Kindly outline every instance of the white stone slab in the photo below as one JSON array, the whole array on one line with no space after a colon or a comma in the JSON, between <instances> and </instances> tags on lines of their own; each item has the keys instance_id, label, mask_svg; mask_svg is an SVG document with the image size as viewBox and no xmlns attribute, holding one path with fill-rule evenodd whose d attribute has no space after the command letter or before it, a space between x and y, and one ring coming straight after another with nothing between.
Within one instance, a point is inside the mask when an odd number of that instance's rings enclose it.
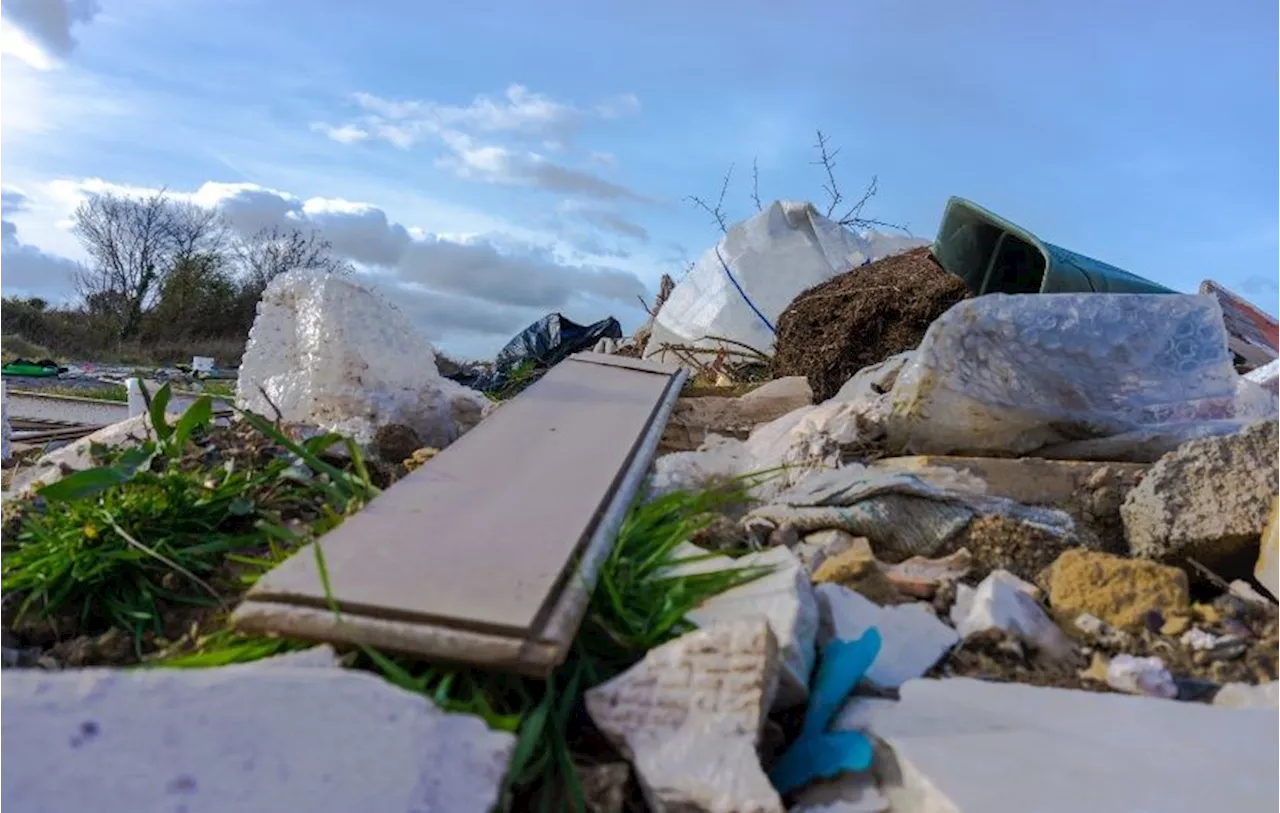
<instances>
[{"instance_id":1,"label":"white stone slab","mask_svg":"<svg viewBox=\"0 0 1280 813\"><path fill-rule=\"evenodd\" d=\"M868 681L882 687L897 687L905 681L922 676L960 640L956 631L941 621L922 603L880 606L855 591L833 583L825 583L817 587L822 620L820 640L824 643L833 637L849 640L857 639L871 627L877 627L882 641L880 651L866 675Z\"/></svg>"},{"instance_id":2,"label":"white stone slab","mask_svg":"<svg viewBox=\"0 0 1280 813\"><path fill-rule=\"evenodd\" d=\"M409 813L486 813L495 804L514 741L512 734L490 731L478 717L441 712L420 695L404 691L371 674L336 669L275 667L196 670L89 670L56 672L5 670L1 679L3 755L0 797L5 810L32 813L171 813L350 812Z\"/></svg>"},{"instance_id":3,"label":"white stone slab","mask_svg":"<svg viewBox=\"0 0 1280 813\"><path fill-rule=\"evenodd\" d=\"M896 813L949 810L955 813L1198 813L1217 811L1272 813L1280 804L1276 768L1280 753L1275 716L1252 709L1235 709L1149 698L963 679L909 681L901 687L901 700L896 704L879 704L861 722L891 747L901 779L897 784L881 784Z\"/></svg>"}]
</instances>

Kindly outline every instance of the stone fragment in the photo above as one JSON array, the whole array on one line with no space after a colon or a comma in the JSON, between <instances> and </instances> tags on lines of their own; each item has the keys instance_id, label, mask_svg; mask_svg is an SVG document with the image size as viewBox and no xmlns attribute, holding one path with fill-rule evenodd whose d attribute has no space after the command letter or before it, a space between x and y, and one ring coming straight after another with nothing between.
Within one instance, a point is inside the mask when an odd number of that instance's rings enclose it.
<instances>
[{"instance_id":1,"label":"stone fragment","mask_svg":"<svg viewBox=\"0 0 1280 813\"><path fill-rule=\"evenodd\" d=\"M807 699L809 679L815 660L814 643L819 621L818 607L808 575L797 557L788 548L781 547L736 558L718 557L698 564L703 572L719 569L760 566L772 568L773 572L754 581L731 589L712 597L687 615L688 620L701 627L758 614L768 618L779 647L781 671L775 702L778 709L802 704Z\"/></svg>"},{"instance_id":2,"label":"stone fragment","mask_svg":"<svg viewBox=\"0 0 1280 813\"><path fill-rule=\"evenodd\" d=\"M1127 654L1121 654L1111 659L1106 669L1105 677L1107 685L1116 690L1130 694L1169 699L1176 698L1178 689L1171 675L1159 657L1137 657Z\"/></svg>"},{"instance_id":3,"label":"stone fragment","mask_svg":"<svg viewBox=\"0 0 1280 813\"><path fill-rule=\"evenodd\" d=\"M612 762L588 766L574 765L586 805L586 813L623 813L626 800L627 787L631 774L630 765L625 762Z\"/></svg>"},{"instance_id":4,"label":"stone fragment","mask_svg":"<svg viewBox=\"0 0 1280 813\"><path fill-rule=\"evenodd\" d=\"M1221 708L1125 695L961 679L909 681L900 688L901 701L879 703L860 720L863 729L886 743L890 752L876 769L882 777L881 789L896 811L947 811L951 813L1132 813L1139 810L1167 813L1198 813L1210 810L1265 811L1278 805L1274 767L1280 759L1275 717L1250 709Z\"/></svg>"},{"instance_id":5,"label":"stone fragment","mask_svg":"<svg viewBox=\"0 0 1280 813\"><path fill-rule=\"evenodd\" d=\"M1234 434L1191 441L1160 459L1126 499L1121 509L1128 544L1134 556L1176 563L1189 556L1225 575L1240 570L1241 559L1252 565L1280 485L1277 464L1277 449L1280 444L1276 420L1257 422Z\"/></svg>"},{"instance_id":6,"label":"stone fragment","mask_svg":"<svg viewBox=\"0 0 1280 813\"><path fill-rule=\"evenodd\" d=\"M927 604L917 603L883 606L848 588L829 583L819 585L816 590L822 611L821 643L831 639L855 640L871 627L877 627L881 638L881 650L866 675L868 681L882 687L895 687L910 679L921 676L936 664L961 638L955 631L938 619Z\"/></svg>"},{"instance_id":7,"label":"stone fragment","mask_svg":"<svg viewBox=\"0 0 1280 813\"><path fill-rule=\"evenodd\" d=\"M728 397L712 395L679 398L659 444L659 453L693 451L700 448L710 434L745 440L756 426L770 422L799 408L813 404L813 394L806 379L800 375L773 380L739 397Z\"/></svg>"},{"instance_id":8,"label":"stone fragment","mask_svg":"<svg viewBox=\"0 0 1280 813\"><path fill-rule=\"evenodd\" d=\"M1077 534L1065 535L1059 531L1013 517L997 515L976 517L960 536L956 544L963 544L972 554L975 575L983 576L996 570L1005 570L1023 579L1032 580L1064 551L1079 546L1085 542Z\"/></svg>"},{"instance_id":9,"label":"stone fragment","mask_svg":"<svg viewBox=\"0 0 1280 813\"><path fill-rule=\"evenodd\" d=\"M777 643L766 619L756 615L694 631L648 652L642 661L621 675L585 693L586 709L599 729L632 762L650 810L695 813L781 813L783 805L761 767L756 750L777 683L779 666Z\"/></svg>"},{"instance_id":10,"label":"stone fragment","mask_svg":"<svg viewBox=\"0 0 1280 813\"><path fill-rule=\"evenodd\" d=\"M1143 625L1144 614L1154 609L1167 617L1187 612L1189 604L1188 578L1182 570L1148 561L1131 559L1083 549L1064 551L1041 578L1048 588L1050 606L1059 618L1072 618L1081 613L1089 613L1120 629L1137 630Z\"/></svg>"},{"instance_id":11,"label":"stone fragment","mask_svg":"<svg viewBox=\"0 0 1280 813\"><path fill-rule=\"evenodd\" d=\"M957 585L957 597L950 614L952 623L961 637L966 638L991 630L998 630L1051 657L1066 658L1073 652L1070 641L1058 626L1044 612L1036 598L1038 589L1004 570L996 570L989 575L975 588L963 584Z\"/></svg>"},{"instance_id":12,"label":"stone fragment","mask_svg":"<svg viewBox=\"0 0 1280 813\"><path fill-rule=\"evenodd\" d=\"M865 539L865 537L855 537L847 532L837 529L827 529L806 534L801 542L796 546L795 551L810 574L815 573L828 558L839 554L852 548L857 539Z\"/></svg>"},{"instance_id":13,"label":"stone fragment","mask_svg":"<svg viewBox=\"0 0 1280 813\"><path fill-rule=\"evenodd\" d=\"M1242 708L1280 710L1280 682L1272 680L1261 684L1255 685L1240 683L1229 683L1223 686L1214 697L1212 705L1230 708Z\"/></svg>"},{"instance_id":14,"label":"stone fragment","mask_svg":"<svg viewBox=\"0 0 1280 813\"><path fill-rule=\"evenodd\" d=\"M316 813L447 811L485 813L497 803L515 736L489 730L479 717L441 712L420 694L404 691L369 673L334 669L279 666L176 670L4 671L1 724L5 742L23 744L6 754L0 799L13 810L126 812L158 810L295 810Z\"/></svg>"},{"instance_id":15,"label":"stone fragment","mask_svg":"<svg viewBox=\"0 0 1280 813\"><path fill-rule=\"evenodd\" d=\"M929 599L933 597L941 586L956 582L968 575L972 566L972 557L967 548L961 548L946 556L934 559L920 556L916 556L896 564L881 564L886 575L900 593L918 598Z\"/></svg>"},{"instance_id":16,"label":"stone fragment","mask_svg":"<svg viewBox=\"0 0 1280 813\"><path fill-rule=\"evenodd\" d=\"M912 600L900 594L894 584L888 577L872 551L869 542L863 537L858 537L851 548L839 554L827 558L813 575L813 583L834 583L854 590L876 603L883 605L907 602Z\"/></svg>"},{"instance_id":17,"label":"stone fragment","mask_svg":"<svg viewBox=\"0 0 1280 813\"><path fill-rule=\"evenodd\" d=\"M1273 597L1280 598L1280 496L1273 498L1268 520L1260 541L1260 548L1253 572L1254 577Z\"/></svg>"}]
</instances>

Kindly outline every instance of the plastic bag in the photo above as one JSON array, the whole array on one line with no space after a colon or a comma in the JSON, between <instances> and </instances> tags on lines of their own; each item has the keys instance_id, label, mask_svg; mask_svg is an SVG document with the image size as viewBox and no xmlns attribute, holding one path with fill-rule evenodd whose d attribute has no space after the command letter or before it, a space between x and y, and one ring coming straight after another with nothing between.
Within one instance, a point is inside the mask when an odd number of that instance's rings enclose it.
<instances>
[{"instance_id":1,"label":"plastic bag","mask_svg":"<svg viewBox=\"0 0 1280 813\"><path fill-rule=\"evenodd\" d=\"M523 362L530 361L543 368L551 367L575 353L592 349L603 339L621 340L622 332L619 322L613 316L586 326L570 321L557 312L549 314L526 328L510 340L496 356L492 373L477 384L479 389L490 390L501 387L512 369Z\"/></svg>"},{"instance_id":2,"label":"plastic bag","mask_svg":"<svg viewBox=\"0 0 1280 813\"><path fill-rule=\"evenodd\" d=\"M808 202L776 201L755 216L732 226L718 243L701 256L684 280L677 284L656 317L644 356L659 355L665 343L714 347L717 343L707 336L721 337L767 353L772 346L775 320L799 293L825 280L872 261L927 244L926 240L871 232L861 236L820 215Z\"/></svg>"},{"instance_id":3,"label":"plastic bag","mask_svg":"<svg viewBox=\"0 0 1280 813\"><path fill-rule=\"evenodd\" d=\"M1219 305L1212 297L1187 295L1113 294L994 295L960 302L931 325L915 355L895 383L887 429L891 449L917 453L1024 454L1049 445L1111 436L1145 427L1164 426L1214 420L1261 418L1274 408L1255 398L1238 398L1238 376L1234 370Z\"/></svg>"}]
</instances>

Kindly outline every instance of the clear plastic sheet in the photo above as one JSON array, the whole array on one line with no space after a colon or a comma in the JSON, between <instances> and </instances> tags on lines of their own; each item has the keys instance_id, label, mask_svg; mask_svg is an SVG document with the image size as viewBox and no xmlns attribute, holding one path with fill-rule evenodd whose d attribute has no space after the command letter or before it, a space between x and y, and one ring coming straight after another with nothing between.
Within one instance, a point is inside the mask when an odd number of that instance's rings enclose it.
<instances>
[{"instance_id":1,"label":"clear plastic sheet","mask_svg":"<svg viewBox=\"0 0 1280 813\"><path fill-rule=\"evenodd\" d=\"M896 380L887 430L891 448L912 453L1022 455L1046 446L1111 436L1144 428L1210 421L1267 417L1276 408L1264 398L1242 397L1218 303L1208 296L1143 294L1074 294L1014 295L994 294L959 303L933 323L912 359Z\"/></svg>"}]
</instances>

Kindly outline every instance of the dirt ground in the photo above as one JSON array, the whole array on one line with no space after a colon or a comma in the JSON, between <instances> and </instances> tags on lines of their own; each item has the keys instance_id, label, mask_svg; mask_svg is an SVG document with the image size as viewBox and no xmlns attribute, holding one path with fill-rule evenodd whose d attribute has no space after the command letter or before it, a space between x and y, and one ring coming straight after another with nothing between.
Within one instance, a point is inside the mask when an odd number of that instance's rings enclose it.
<instances>
[{"instance_id":1,"label":"dirt ground","mask_svg":"<svg viewBox=\"0 0 1280 813\"><path fill-rule=\"evenodd\" d=\"M834 396L841 386L859 370L918 345L930 323L957 302L969 296L961 279L944 271L933 258L926 246L860 267L803 292L782 314L777 325L773 371L775 377L798 375L807 377L817 403Z\"/></svg>"}]
</instances>

